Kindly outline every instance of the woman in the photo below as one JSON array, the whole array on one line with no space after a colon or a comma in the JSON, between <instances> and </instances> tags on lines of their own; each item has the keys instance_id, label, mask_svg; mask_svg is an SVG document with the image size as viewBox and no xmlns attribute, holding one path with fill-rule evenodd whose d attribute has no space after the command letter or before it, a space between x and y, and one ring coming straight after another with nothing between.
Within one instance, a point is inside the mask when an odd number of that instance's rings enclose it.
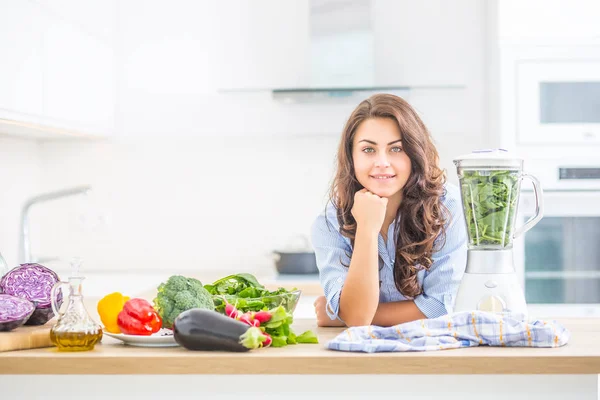
<instances>
[{"instance_id":1,"label":"woman","mask_svg":"<svg viewBox=\"0 0 600 400\"><path fill-rule=\"evenodd\" d=\"M379 93L360 103L352 113L344 128L337 156L337 170L330 191L330 200L324 213L317 218L312 227L312 241L315 251L324 295L314 302L318 326L356 326L371 325L388 326L424 318L434 318L450 312L466 263L467 238L459 191L455 186L445 183L444 172L438 166L438 154L427 129L413 108L400 97Z\"/></svg>"}]
</instances>

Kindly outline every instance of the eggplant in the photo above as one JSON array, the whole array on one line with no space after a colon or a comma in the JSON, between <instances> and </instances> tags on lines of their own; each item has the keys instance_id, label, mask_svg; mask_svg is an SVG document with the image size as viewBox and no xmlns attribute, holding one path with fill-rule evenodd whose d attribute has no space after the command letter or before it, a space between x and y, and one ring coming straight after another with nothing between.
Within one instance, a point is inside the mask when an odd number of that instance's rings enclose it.
<instances>
[{"instance_id":1,"label":"eggplant","mask_svg":"<svg viewBox=\"0 0 600 400\"><path fill-rule=\"evenodd\" d=\"M262 342L266 339L262 332L259 328L250 326L244 323L221 314L215 311L197 308L181 312L173 322L174 338L176 343L189 350L245 352L262 346Z\"/></svg>"}]
</instances>

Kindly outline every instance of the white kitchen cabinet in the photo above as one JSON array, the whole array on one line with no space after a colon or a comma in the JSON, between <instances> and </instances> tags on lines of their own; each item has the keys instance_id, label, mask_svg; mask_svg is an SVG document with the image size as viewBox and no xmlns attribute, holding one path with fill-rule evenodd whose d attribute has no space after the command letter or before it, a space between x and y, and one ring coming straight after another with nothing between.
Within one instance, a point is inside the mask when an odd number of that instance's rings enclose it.
<instances>
[{"instance_id":1,"label":"white kitchen cabinet","mask_svg":"<svg viewBox=\"0 0 600 400\"><path fill-rule=\"evenodd\" d=\"M31 121L43 113L42 86L43 73L42 68L42 37L41 16L37 7L26 1L0 0L0 118L15 117Z\"/></svg>"},{"instance_id":2,"label":"white kitchen cabinet","mask_svg":"<svg viewBox=\"0 0 600 400\"><path fill-rule=\"evenodd\" d=\"M101 26L108 25L106 16L97 16L86 7L75 7L66 14L67 7L56 8L71 2L60 2L0 0L0 134L26 138L97 137L104 137L114 130L115 78L114 54L110 26L102 31ZM107 13L114 14L114 3L106 2ZM102 24L86 23L97 17L106 22ZM116 15L112 15L111 23L116 20ZM79 14L79 23L74 22ZM97 27L89 30L87 26Z\"/></svg>"},{"instance_id":3,"label":"white kitchen cabinet","mask_svg":"<svg viewBox=\"0 0 600 400\"><path fill-rule=\"evenodd\" d=\"M514 0L503 0L498 2L498 34L501 40L512 42L551 42L555 44L559 42L600 42L600 1L596 0L530 0L526 1Z\"/></svg>"},{"instance_id":4,"label":"white kitchen cabinet","mask_svg":"<svg viewBox=\"0 0 600 400\"><path fill-rule=\"evenodd\" d=\"M40 5L43 11L47 14L58 20L62 20L77 28L78 31L91 35L109 44L114 41L116 30L116 13L117 7L116 0L30 0Z\"/></svg>"},{"instance_id":5,"label":"white kitchen cabinet","mask_svg":"<svg viewBox=\"0 0 600 400\"><path fill-rule=\"evenodd\" d=\"M66 128L71 127L81 130L105 133L112 131L114 126L115 71L113 48L107 43L89 34L79 31L76 26L52 15L44 15L44 34L43 57L44 83L44 114Z\"/></svg>"}]
</instances>

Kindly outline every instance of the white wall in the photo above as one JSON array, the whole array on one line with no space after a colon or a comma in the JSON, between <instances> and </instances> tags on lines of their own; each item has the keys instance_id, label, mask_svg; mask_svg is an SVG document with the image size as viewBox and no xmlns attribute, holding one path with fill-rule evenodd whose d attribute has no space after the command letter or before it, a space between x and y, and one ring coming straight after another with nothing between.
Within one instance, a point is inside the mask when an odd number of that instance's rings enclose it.
<instances>
[{"instance_id":1,"label":"white wall","mask_svg":"<svg viewBox=\"0 0 600 400\"><path fill-rule=\"evenodd\" d=\"M221 37L228 29L218 29L220 12L212 2L170 2L167 8L163 2L129 1L119 3L118 28L117 136L113 141L89 143L46 143L42 145L42 170L41 189L49 190L86 182L95 186L97 199L110 217L107 225L91 228L78 220L82 204L79 199L67 199L40 207L32 218L42 229L41 239L34 245L34 252L47 256L70 257L76 253L86 260L86 270L175 270L226 269L256 271L270 270L272 266L267 253L274 248L283 246L293 234L308 234L310 225L324 204L340 132L350 112L358 102L334 104L283 104L272 100L269 93L217 94L220 69L218 65ZM484 27L486 13L483 2L472 11L479 19L467 29L472 29L471 55L463 61L470 77L465 90L414 90L408 99L420 112L433 133L451 181L456 181L451 158L487 144L485 60L486 33Z\"/></svg>"},{"instance_id":2,"label":"white wall","mask_svg":"<svg viewBox=\"0 0 600 400\"><path fill-rule=\"evenodd\" d=\"M73 199L49 204L43 219L44 229L42 252L46 255L67 255L78 250L88 261L88 267L112 269L132 268L149 269L178 268L183 269L218 268L222 265L251 270L266 259L265 254L276 246L284 245L287 237L296 233L307 233L311 221L321 209L330 174L335 144L333 135L288 138L178 138L162 139L151 137L141 143L136 139L126 139L103 145L44 145L45 184L56 187L85 182L93 185L110 215L110 224L104 228L87 230L78 223L79 200Z\"/></svg>"},{"instance_id":3,"label":"white wall","mask_svg":"<svg viewBox=\"0 0 600 400\"><path fill-rule=\"evenodd\" d=\"M18 237L20 221L19 217L22 206L26 199L36 192L41 177L39 145L33 141L26 141L18 139L0 137L0 181L2 189L0 197L0 251L6 260L7 264L11 267L16 265L17 261ZM33 234L39 233L35 228Z\"/></svg>"}]
</instances>

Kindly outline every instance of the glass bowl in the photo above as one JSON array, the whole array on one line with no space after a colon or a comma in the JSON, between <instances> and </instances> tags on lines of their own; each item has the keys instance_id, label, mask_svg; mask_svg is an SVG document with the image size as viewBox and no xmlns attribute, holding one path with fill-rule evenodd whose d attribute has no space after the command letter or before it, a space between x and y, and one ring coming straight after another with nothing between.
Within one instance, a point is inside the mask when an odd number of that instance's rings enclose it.
<instances>
[{"instance_id":1,"label":"glass bowl","mask_svg":"<svg viewBox=\"0 0 600 400\"><path fill-rule=\"evenodd\" d=\"M293 314L301 296L301 290L294 290L289 292L276 295L266 296L258 298L244 298L233 295L213 295L213 301L215 305L215 310L225 315L225 304L224 298L231 304L235 306L238 310L243 312L252 311L259 311L265 309L269 310L277 307L281 305L288 313Z\"/></svg>"}]
</instances>

